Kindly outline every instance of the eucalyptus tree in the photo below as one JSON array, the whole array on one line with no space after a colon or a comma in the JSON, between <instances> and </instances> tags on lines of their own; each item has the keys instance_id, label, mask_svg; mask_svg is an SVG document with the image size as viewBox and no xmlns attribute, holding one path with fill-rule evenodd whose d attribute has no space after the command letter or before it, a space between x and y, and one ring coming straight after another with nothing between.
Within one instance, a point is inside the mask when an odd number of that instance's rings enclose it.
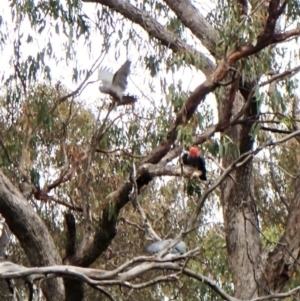
<instances>
[{"instance_id":1,"label":"eucalyptus tree","mask_svg":"<svg viewBox=\"0 0 300 301\"><path fill-rule=\"evenodd\" d=\"M298 233L300 211L298 166L299 156L298 59L297 38L300 34L297 24L300 1L277 0L259 1L218 1L207 4L189 0L139 1L103 0L65 1L13 0L7 8L3 3L0 26L2 63L1 72L0 119L1 135L0 212L4 220L0 246L3 258L0 264L1 291L16 300L37 299L41 291L45 300L91 300L96 297L111 300L220 300L266 300L272 298L296 298L299 290L298 264L300 241ZM119 105L98 90L97 71L119 68L127 58L132 62L127 92L123 83L121 94L135 100ZM195 170L182 164L182 151L194 145L200 147L207 163L207 182L189 178ZM146 247L159 240L171 242L157 254L150 256L144 252ZM189 249L184 252L169 252L183 240Z\"/></svg>"}]
</instances>

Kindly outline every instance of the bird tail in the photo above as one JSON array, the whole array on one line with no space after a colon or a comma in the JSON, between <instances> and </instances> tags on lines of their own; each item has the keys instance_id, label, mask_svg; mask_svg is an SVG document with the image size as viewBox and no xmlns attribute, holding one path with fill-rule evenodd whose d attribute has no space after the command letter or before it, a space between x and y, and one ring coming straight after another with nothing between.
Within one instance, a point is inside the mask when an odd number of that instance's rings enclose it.
<instances>
[{"instance_id":1,"label":"bird tail","mask_svg":"<svg viewBox=\"0 0 300 301\"><path fill-rule=\"evenodd\" d=\"M203 173L202 174L200 177L200 179L206 181L207 179L206 175L207 174Z\"/></svg>"},{"instance_id":2,"label":"bird tail","mask_svg":"<svg viewBox=\"0 0 300 301\"><path fill-rule=\"evenodd\" d=\"M137 101L137 97L136 96L128 95L123 95L123 96L120 102L118 102L117 106L119 106L131 104L135 103Z\"/></svg>"}]
</instances>

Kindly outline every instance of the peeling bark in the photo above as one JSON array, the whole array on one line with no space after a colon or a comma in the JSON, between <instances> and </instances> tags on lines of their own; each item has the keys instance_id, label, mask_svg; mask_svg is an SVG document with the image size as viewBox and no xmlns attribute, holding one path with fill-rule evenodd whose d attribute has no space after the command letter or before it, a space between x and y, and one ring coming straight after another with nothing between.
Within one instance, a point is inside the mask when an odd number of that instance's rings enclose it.
<instances>
[{"instance_id":1,"label":"peeling bark","mask_svg":"<svg viewBox=\"0 0 300 301\"><path fill-rule=\"evenodd\" d=\"M237 183L228 178L221 185L223 215L224 217L227 251L235 289L235 298L248 299L258 296L258 292L256 279L258 278L258 272L257 267L260 262L261 246L258 229L257 209L253 195L252 160L251 160L236 171L233 175ZM249 136L252 124L248 124L226 130L225 134L229 136L239 148L240 153L242 154L252 149L254 140ZM243 99L240 95L237 102L232 106L230 101L219 108L220 120L230 117L229 110L232 109L233 116L239 111L243 104ZM223 159L223 166L226 168L235 158L237 150L232 146L228 153ZM255 100L253 98L252 104L246 114L246 118L250 116L255 119L257 114ZM251 90L245 89L245 91L250 91ZM231 108L223 108L227 106ZM244 286L247 282L247 287Z\"/></svg>"}]
</instances>

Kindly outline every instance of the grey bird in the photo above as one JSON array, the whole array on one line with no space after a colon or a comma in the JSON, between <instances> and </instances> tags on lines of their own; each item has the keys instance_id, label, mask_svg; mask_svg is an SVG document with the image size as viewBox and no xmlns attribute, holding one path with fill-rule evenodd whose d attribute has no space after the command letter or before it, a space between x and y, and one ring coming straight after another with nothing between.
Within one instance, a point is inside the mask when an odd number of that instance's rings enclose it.
<instances>
[{"instance_id":1,"label":"grey bird","mask_svg":"<svg viewBox=\"0 0 300 301\"><path fill-rule=\"evenodd\" d=\"M173 242L173 239L166 239L168 240L157 241L146 247L146 252L150 254L158 253L159 252L165 248ZM179 242L179 243L172 247L169 251L169 253L174 254L184 254L186 251L186 244L182 241Z\"/></svg>"},{"instance_id":2,"label":"grey bird","mask_svg":"<svg viewBox=\"0 0 300 301\"><path fill-rule=\"evenodd\" d=\"M108 94L112 97L113 101L117 103L117 105L122 105L134 103L137 100L135 96L128 95L124 95L124 91L125 91L128 83L127 79L130 72L130 67L131 63L130 60L126 60L126 61L119 69L114 75L110 69L106 68L102 69L99 69L98 76L100 81L102 81L102 85L99 86L99 90L103 93Z\"/></svg>"}]
</instances>

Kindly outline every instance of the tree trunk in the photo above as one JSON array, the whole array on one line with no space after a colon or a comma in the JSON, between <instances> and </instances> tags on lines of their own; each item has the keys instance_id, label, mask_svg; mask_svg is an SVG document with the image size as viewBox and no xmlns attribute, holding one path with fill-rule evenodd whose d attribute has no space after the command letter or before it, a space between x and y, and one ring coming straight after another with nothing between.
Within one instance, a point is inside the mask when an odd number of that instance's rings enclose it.
<instances>
[{"instance_id":1,"label":"tree trunk","mask_svg":"<svg viewBox=\"0 0 300 301\"><path fill-rule=\"evenodd\" d=\"M221 197L225 227L226 243L228 255L235 291L235 298L248 299L258 296L257 283L258 272L257 267L260 261L261 247L258 230L259 228L256 206L253 193L252 159L236 170L233 174L236 182L229 178L224 181L221 186ZM235 145L230 146L228 152L223 158L223 165L225 168L235 160L239 152L242 154L252 149L254 142L250 135L251 125L247 124L230 128L224 132L228 136L232 139ZM229 109L230 102L222 102L219 106L219 119L223 120L237 113L241 108L244 102L240 95L236 95L234 105ZM256 104L253 99L252 104L248 110L246 118L250 116L254 119L256 115Z\"/></svg>"},{"instance_id":2,"label":"tree trunk","mask_svg":"<svg viewBox=\"0 0 300 301\"><path fill-rule=\"evenodd\" d=\"M0 211L4 218L12 233L16 236L25 252L32 266L47 266L61 264L62 262L48 229L35 212L16 187L6 178L4 174L0 170ZM50 279L42 282L42 288L47 300L52 301L60 301L64 300L64 289L62 279Z\"/></svg>"}]
</instances>

